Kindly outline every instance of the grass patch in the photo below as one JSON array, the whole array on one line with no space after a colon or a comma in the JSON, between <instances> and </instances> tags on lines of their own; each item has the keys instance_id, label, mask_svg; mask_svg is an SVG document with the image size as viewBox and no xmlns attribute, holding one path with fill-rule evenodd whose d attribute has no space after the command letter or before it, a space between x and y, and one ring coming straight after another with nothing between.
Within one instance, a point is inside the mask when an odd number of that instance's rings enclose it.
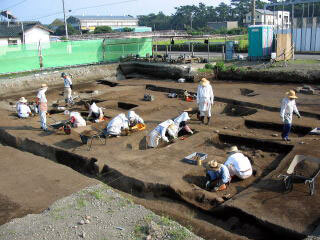
<instances>
[{"instance_id":1,"label":"grass patch","mask_svg":"<svg viewBox=\"0 0 320 240\"><path fill-rule=\"evenodd\" d=\"M162 216L160 220L160 222L162 225L166 225L167 226L172 225L173 221L167 216Z\"/></svg>"},{"instance_id":2,"label":"grass patch","mask_svg":"<svg viewBox=\"0 0 320 240\"><path fill-rule=\"evenodd\" d=\"M174 229L170 229L168 233L170 235L170 239L173 240L184 240L188 238L189 236L190 238L190 233L184 228L172 228Z\"/></svg>"},{"instance_id":3,"label":"grass patch","mask_svg":"<svg viewBox=\"0 0 320 240\"><path fill-rule=\"evenodd\" d=\"M200 68L196 70L199 72L202 73L211 73L214 71L212 69Z\"/></svg>"},{"instance_id":4,"label":"grass patch","mask_svg":"<svg viewBox=\"0 0 320 240\"><path fill-rule=\"evenodd\" d=\"M144 240L146 235L148 235L149 232L148 227L149 226L143 225L136 225L134 231L134 236L136 240Z\"/></svg>"},{"instance_id":5,"label":"grass patch","mask_svg":"<svg viewBox=\"0 0 320 240\"><path fill-rule=\"evenodd\" d=\"M295 64L309 65L307 64L320 64L320 61L315 59L309 59L301 60L303 59L300 59L296 60L290 60L287 62L294 65Z\"/></svg>"},{"instance_id":6,"label":"grass patch","mask_svg":"<svg viewBox=\"0 0 320 240\"><path fill-rule=\"evenodd\" d=\"M104 196L103 192L99 189L98 190L90 192L89 194L98 200L100 200L104 198Z\"/></svg>"},{"instance_id":7,"label":"grass patch","mask_svg":"<svg viewBox=\"0 0 320 240\"><path fill-rule=\"evenodd\" d=\"M87 206L87 201L86 200L81 198L82 199L77 199L76 205L76 209L78 210L86 206Z\"/></svg>"},{"instance_id":8,"label":"grass patch","mask_svg":"<svg viewBox=\"0 0 320 240\"><path fill-rule=\"evenodd\" d=\"M229 37L226 40L224 37L220 38L210 39L209 40L210 43L214 43L225 42L225 40L230 41L230 40L239 41L239 44L243 47L248 45L248 39L247 35L241 35L243 36ZM189 39L182 39L178 40L176 39L174 40L175 44L183 44L187 42L200 43L204 43L204 40L207 38L204 38L195 40ZM171 40L163 40L161 41L155 41L154 40L153 45L169 45L171 44Z\"/></svg>"}]
</instances>

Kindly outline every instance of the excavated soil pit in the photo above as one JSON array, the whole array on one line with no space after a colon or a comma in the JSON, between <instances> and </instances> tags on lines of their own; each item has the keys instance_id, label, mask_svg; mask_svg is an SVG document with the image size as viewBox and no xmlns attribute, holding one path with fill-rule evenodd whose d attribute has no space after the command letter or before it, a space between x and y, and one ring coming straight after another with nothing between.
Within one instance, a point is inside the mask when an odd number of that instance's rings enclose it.
<instances>
[{"instance_id":1,"label":"excavated soil pit","mask_svg":"<svg viewBox=\"0 0 320 240\"><path fill-rule=\"evenodd\" d=\"M239 106L230 104L227 104L227 105L221 113L222 114L224 114L228 116L232 116L236 117L247 116L252 115L258 112L257 109L244 107L243 106Z\"/></svg>"},{"instance_id":2,"label":"excavated soil pit","mask_svg":"<svg viewBox=\"0 0 320 240\"><path fill-rule=\"evenodd\" d=\"M245 120L245 126L250 129L261 129L270 130L278 132L282 132L283 126L283 124L276 123L270 122L263 122L251 120ZM291 129L291 132L295 134L299 137L302 137L308 134L312 129L311 127L307 127L298 125L293 125Z\"/></svg>"},{"instance_id":3,"label":"excavated soil pit","mask_svg":"<svg viewBox=\"0 0 320 240\"><path fill-rule=\"evenodd\" d=\"M104 102L107 100L97 98L93 98L91 99L81 99L81 100L76 102L75 105L80 106L85 106L86 104L90 104L90 106L93 102L98 103Z\"/></svg>"},{"instance_id":4,"label":"excavated soil pit","mask_svg":"<svg viewBox=\"0 0 320 240\"><path fill-rule=\"evenodd\" d=\"M105 80L98 80L97 83L99 84L106 85L111 87L115 87L119 85L119 83L117 83Z\"/></svg>"},{"instance_id":5,"label":"excavated soil pit","mask_svg":"<svg viewBox=\"0 0 320 240\"><path fill-rule=\"evenodd\" d=\"M220 134L219 137L208 139L203 143L207 150L206 152L209 156L205 162L214 159L223 164L227 158L226 149L233 145L237 145L243 154L249 158L253 168L253 174L250 178L243 180L234 177L229 187L226 191L219 192L218 195L226 199L230 198L244 190L254 183L274 170L289 151L291 150L292 146L279 144L272 142L262 141L229 135L224 135ZM184 180L190 184L193 184L205 190L205 171L198 168L184 176Z\"/></svg>"},{"instance_id":6,"label":"excavated soil pit","mask_svg":"<svg viewBox=\"0 0 320 240\"><path fill-rule=\"evenodd\" d=\"M129 110L133 108L138 107L138 105L129 103L122 102L118 102L118 108L126 110Z\"/></svg>"}]
</instances>

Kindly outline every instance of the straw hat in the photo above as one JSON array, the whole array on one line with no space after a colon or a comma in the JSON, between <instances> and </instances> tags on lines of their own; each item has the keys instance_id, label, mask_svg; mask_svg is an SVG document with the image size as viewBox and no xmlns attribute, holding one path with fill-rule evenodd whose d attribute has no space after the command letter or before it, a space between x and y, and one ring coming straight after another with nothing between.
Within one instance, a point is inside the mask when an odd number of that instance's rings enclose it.
<instances>
[{"instance_id":1,"label":"straw hat","mask_svg":"<svg viewBox=\"0 0 320 240\"><path fill-rule=\"evenodd\" d=\"M221 168L221 164L214 160L213 160L209 162L208 163L209 168L213 169L214 170L219 170Z\"/></svg>"},{"instance_id":2,"label":"straw hat","mask_svg":"<svg viewBox=\"0 0 320 240\"><path fill-rule=\"evenodd\" d=\"M23 97L22 96L19 100L19 102L23 103L27 103L27 100Z\"/></svg>"},{"instance_id":3,"label":"straw hat","mask_svg":"<svg viewBox=\"0 0 320 240\"><path fill-rule=\"evenodd\" d=\"M200 82L201 85L204 86L208 85L209 83L209 82L206 78L202 78Z\"/></svg>"},{"instance_id":4,"label":"straw hat","mask_svg":"<svg viewBox=\"0 0 320 240\"><path fill-rule=\"evenodd\" d=\"M240 151L238 150L237 146L233 146L229 148L227 152L227 153L238 152Z\"/></svg>"},{"instance_id":5,"label":"straw hat","mask_svg":"<svg viewBox=\"0 0 320 240\"><path fill-rule=\"evenodd\" d=\"M299 98L297 97L295 91L294 90L290 90L290 91L285 94L288 95L288 98L295 99Z\"/></svg>"},{"instance_id":6,"label":"straw hat","mask_svg":"<svg viewBox=\"0 0 320 240\"><path fill-rule=\"evenodd\" d=\"M46 88L47 86L47 84L43 83L45 84L41 84L41 88Z\"/></svg>"}]
</instances>

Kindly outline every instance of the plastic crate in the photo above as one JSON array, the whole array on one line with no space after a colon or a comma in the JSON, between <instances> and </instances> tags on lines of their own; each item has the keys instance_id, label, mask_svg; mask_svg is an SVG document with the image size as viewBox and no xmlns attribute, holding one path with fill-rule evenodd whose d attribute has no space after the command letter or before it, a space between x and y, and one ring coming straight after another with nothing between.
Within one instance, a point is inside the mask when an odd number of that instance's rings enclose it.
<instances>
[{"instance_id":1,"label":"plastic crate","mask_svg":"<svg viewBox=\"0 0 320 240\"><path fill-rule=\"evenodd\" d=\"M206 159L208 155L209 154L203 153L195 152L191 154L186 157L181 161L183 161L187 163L194 164L192 165L197 165L197 160L193 160L192 158L196 156L199 156L200 157L199 160L203 160L202 161Z\"/></svg>"}]
</instances>

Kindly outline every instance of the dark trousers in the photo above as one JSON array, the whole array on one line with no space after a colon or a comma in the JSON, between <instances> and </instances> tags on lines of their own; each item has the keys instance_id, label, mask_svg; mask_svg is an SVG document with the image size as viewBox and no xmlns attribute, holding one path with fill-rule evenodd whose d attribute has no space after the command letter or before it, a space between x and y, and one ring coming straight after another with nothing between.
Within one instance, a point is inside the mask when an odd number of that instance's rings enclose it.
<instances>
[{"instance_id":1,"label":"dark trousers","mask_svg":"<svg viewBox=\"0 0 320 240\"><path fill-rule=\"evenodd\" d=\"M283 140L284 139L288 139L289 134L291 129L291 124L287 123L284 123L282 135Z\"/></svg>"}]
</instances>

